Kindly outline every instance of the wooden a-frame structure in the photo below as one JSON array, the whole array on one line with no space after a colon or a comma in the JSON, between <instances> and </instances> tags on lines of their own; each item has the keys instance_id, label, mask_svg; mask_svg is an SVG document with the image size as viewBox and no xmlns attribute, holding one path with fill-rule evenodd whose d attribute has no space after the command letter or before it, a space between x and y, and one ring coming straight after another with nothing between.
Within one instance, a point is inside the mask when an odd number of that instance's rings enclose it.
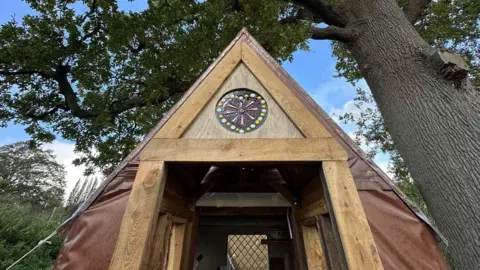
<instances>
[{"instance_id":1,"label":"wooden a-frame structure","mask_svg":"<svg viewBox=\"0 0 480 270\"><path fill-rule=\"evenodd\" d=\"M246 31L242 30L212 66L204 73L172 111L147 137L139 149L140 162L120 228L110 269L192 269L193 248L198 217L195 213L195 198L189 197L182 192L182 187L168 176L169 167L175 165L198 163L213 165L232 164L285 164L291 163L308 164L316 169L317 176L295 197L285 186L271 183L272 188L292 202L293 216L298 238L295 248L297 255L304 250L308 269L328 269L326 247L316 225L321 215L330 215L337 238L340 255L336 257L349 269L384 269L347 162L348 156L344 149L332 136L331 131L323 125L287 85L277 71L268 66L265 59L270 57ZM221 95L235 88L250 88L262 94L270 105L270 114L263 127L255 132L239 134L221 128L214 116L215 103Z\"/></svg>"}]
</instances>

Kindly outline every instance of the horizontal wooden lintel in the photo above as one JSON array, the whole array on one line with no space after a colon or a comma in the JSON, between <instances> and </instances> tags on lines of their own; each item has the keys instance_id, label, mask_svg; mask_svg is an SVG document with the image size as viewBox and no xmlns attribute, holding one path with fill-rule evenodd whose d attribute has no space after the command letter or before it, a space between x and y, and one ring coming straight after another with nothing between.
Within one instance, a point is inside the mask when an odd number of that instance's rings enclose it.
<instances>
[{"instance_id":1,"label":"horizontal wooden lintel","mask_svg":"<svg viewBox=\"0 0 480 270\"><path fill-rule=\"evenodd\" d=\"M298 162L309 162L329 160L347 160L347 154L343 148L332 138L310 138L292 139L287 139L152 139L142 151L140 155L141 160L160 160L170 162L276 162L289 161Z\"/></svg>"},{"instance_id":2,"label":"horizontal wooden lintel","mask_svg":"<svg viewBox=\"0 0 480 270\"><path fill-rule=\"evenodd\" d=\"M325 202L323 199L316 201L308 205L302 205L302 207L297 207L295 211L295 216L297 220L298 221L302 221L307 220L318 215L322 215L328 213L328 210L326 206Z\"/></svg>"}]
</instances>

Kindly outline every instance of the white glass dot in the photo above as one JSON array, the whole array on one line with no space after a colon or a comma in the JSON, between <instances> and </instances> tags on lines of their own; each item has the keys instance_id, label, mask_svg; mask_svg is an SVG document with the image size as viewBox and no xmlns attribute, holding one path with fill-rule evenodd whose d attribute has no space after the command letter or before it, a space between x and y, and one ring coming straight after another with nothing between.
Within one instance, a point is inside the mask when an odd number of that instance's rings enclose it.
<instances>
[{"instance_id":1,"label":"white glass dot","mask_svg":"<svg viewBox=\"0 0 480 270\"><path fill-rule=\"evenodd\" d=\"M233 98L236 96L233 94L231 94L230 97Z\"/></svg>"},{"instance_id":2,"label":"white glass dot","mask_svg":"<svg viewBox=\"0 0 480 270\"><path fill-rule=\"evenodd\" d=\"M224 98L222 98L221 101L224 102L227 100Z\"/></svg>"},{"instance_id":3,"label":"white glass dot","mask_svg":"<svg viewBox=\"0 0 480 270\"><path fill-rule=\"evenodd\" d=\"M245 98L241 96L240 95L239 100L243 100Z\"/></svg>"},{"instance_id":4,"label":"white glass dot","mask_svg":"<svg viewBox=\"0 0 480 270\"><path fill-rule=\"evenodd\" d=\"M251 124L250 126L251 128L255 128L257 126L255 124Z\"/></svg>"},{"instance_id":5,"label":"white glass dot","mask_svg":"<svg viewBox=\"0 0 480 270\"><path fill-rule=\"evenodd\" d=\"M239 133L243 134L245 132L243 131L245 130L241 129L240 128Z\"/></svg>"},{"instance_id":6,"label":"white glass dot","mask_svg":"<svg viewBox=\"0 0 480 270\"><path fill-rule=\"evenodd\" d=\"M266 113L268 111L265 109L260 110L264 113Z\"/></svg>"},{"instance_id":7,"label":"white glass dot","mask_svg":"<svg viewBox=\"0 0 480 270\"><path fill-rule=\"evenodd\" d=\"M263 120L263 117L259 116L261 117L258 117L258 120L261 121Z\"/></svg>"},{"instance_id":8,"label":"white glass dot","mask_svg":"<svg viewBox=\"0 0 480 270\"><path fill-rule=\"evenodd\" d=\"M221 108L217 108L217 112L221 112L223 110Z\"/></svg>"},{"instance_id":9,"label":"white glass dot","mask_svg":"<svg viewBox=\"0 0 480 270\"><path fill-rule=\"evenodd\" d=\"M252 94L251 92L250 97L254 98L256 96L253 92Z\"/></svg>"},{"instance_id":10,"label":"white glass dot","mask_svg":"<svg viewBox=\"0 0 480 270\"><path fill-rule=\"evenodd\" d=\"M231 125L230 127L233 131L236 127L234 125Z\"/></svg>"},{"instance_id":11,"label":"white glass dot","mask_svg":"<svg viewBox=\"0 0 480 270\"><path fill-rule=\"evenodd\" d=\"M221 121L222 123L226 123L227 121L224 117Z\"/></svg>"},{"instance_id":12,"label":"white glass dot","mask_svg":"<svg viewBox=\"0 0 480 270\"><path fill-rule=\"evenodd\" d=\"M265 100L261 100L261 103L264 104L265 104Z\"/></svg>"}]
</instances>

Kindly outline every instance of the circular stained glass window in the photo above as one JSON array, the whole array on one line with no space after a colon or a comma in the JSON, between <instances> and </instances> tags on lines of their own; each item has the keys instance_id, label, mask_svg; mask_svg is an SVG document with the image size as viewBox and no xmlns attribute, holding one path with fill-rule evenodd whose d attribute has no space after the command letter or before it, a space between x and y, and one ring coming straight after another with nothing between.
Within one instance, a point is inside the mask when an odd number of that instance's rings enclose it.
<instances>
[{"instance_id":1,"label":"circular stained glass window","mask_svg":"<svg viewBox=\"0 0 480 270\"><path fill-rule=\"evenodd\" d=\"M225 128L233 132L242 134L256 130L265 122L268 114L268 106L264 98L260 94L248 89L235 89L222 96L216 105L216 117L220 124Z\"/></svg>"}]
</instances>

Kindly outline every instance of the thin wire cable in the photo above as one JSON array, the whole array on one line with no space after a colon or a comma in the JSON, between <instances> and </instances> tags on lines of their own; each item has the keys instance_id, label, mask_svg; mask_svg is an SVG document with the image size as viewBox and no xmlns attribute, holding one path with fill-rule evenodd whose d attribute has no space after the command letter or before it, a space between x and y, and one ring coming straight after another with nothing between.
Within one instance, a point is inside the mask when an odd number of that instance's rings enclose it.
<instances>
[{"instance_id":1,"label":"thin wire cable","mask_svg":"<svg viewBox=\"0 0 480 270\"><path fill-rule=\"evenodd\" d=\"M57 230L56 230L53 232L48 236L44 239L39 241L37 245L25 254L19 259L9 266L6 270L8 270L10 269L21 261L31 253L39 247L43 245L44 243L48 242L48 240L52 237L57 234Z\"/></svg>"}]
</instances>

